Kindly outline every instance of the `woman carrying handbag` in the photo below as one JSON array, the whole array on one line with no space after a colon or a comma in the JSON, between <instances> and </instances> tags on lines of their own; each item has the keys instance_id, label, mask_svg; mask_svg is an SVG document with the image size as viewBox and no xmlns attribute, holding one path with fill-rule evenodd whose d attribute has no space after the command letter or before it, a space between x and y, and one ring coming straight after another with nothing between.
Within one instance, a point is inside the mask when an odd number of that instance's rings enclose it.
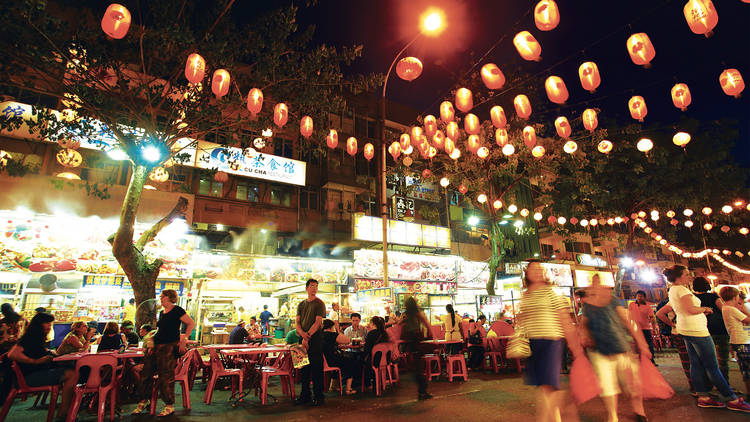
<instances>
[{"instance_id":1,"label":"woman carrying handbag","mask_svg":"<svg viewBox=\"0 0 750 422\"><path fill-rule=\"evenodd\" d=\"M524 278L525 290L521 299L518 321L520 326L518 336L509 342L508 351L523 350L524 338L528 338L530 355L527 359L525 378L527 384L537 386L537 405L538 409L537 420L543 422L559 420L560 410L563 394L559 387L564 341L566 340L575 358L583 355L583 350L579 342L569 314L569 308L564 299L554 292L539 261L530 261L525 271Z\"/></svg>"}]
</instances>

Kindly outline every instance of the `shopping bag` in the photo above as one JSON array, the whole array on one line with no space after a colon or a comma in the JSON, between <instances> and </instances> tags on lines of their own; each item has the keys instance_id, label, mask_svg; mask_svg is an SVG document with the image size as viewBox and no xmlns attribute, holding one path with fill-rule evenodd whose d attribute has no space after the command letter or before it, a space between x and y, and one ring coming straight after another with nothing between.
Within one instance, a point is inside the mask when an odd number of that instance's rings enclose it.
<instances>
[{"instance_id":1,"label":"shopping bag","mask_svg":"<svg viewBox=\"0 0 750 422\"><path fill-rule=\"evenodd\" d=\"M640 356L639 377L641 379L643 399L669 399L674 395L674 391L651 361L643 355Z\"/></svg>"},{"instance_id":2,"label":"shopping bag","mask_svg":"<svg viewBox=\"0 0 750 422\"><path fill-rule=\"evenodd\" d=\"M523 330L519 328L508 341L506 351L506 357L510 359L524 359L531 356L531 351L528 338Z\"/></svg>"},{"instance_id":3,"label":"shopping bag","mask_svg":"<svg viewBox=\"0 0 750 422\"><path fill-rule=\"evenodd\" d=\"M304 346L298 344L291 347L290 350L292 358L293 365L295 369L299 369L310 364L308 355L307 350Z\"/></svg>"},{"instance_id":4,"label":"shopping bag","mask_svg":"<svg viewBox=\"0 0 750 422\"><path fill-rule=\"evenodd\" d=\"M596 374L589 360L584 356L580 356L573 361L569 375L569 383L571 394L577 404L581 404L589 400L598 396L602 391Z\"/></svg>"}]
</instances>

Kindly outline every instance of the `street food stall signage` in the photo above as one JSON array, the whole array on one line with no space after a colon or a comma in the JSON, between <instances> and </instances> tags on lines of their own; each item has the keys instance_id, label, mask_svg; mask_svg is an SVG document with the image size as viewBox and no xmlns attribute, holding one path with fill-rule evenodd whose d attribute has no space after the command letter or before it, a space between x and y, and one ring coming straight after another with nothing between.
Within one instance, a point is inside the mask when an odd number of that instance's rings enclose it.
<instances>
[{"instance_id":1,"label":"street food stall signage","mask_svg":"<svg viewBox=\"0 0 750 422\"><path fill-rule=\"evenodd\" d=\"M480 308L488 306L502 306L503 304L502 296L492 295L476 295L477 301Z\"/></svg>"},{"instance_id":2,"label":"street food stall signage","mask_svg":"<svg viewBox=\"0 0 750 422\"><path fill-rule=\"evenodd\" d=\"M119 287L128 290L133 290L129 280L125 276L107 275L84 275L82 287L97 286L102 286ZM178 295L182 295L184 288L184 283L180 281L175 281L157 280L155 286L156 294L160 294L161 291L170 289L177 291Z\"/></svg>"},{"instance_id":3,"label":"street food stall signage","mask_svg":"<svg viewBox=\"0 0 750 422\"><path fill-rule=\"evenodd\" d=\"M378 288L376 289L369 289L356 292L357 301L363 302L372 300L377 298L388 299L392 298L393 294L393 288Z\"/></svg>"},{"instance_id":4,"label":"street food stall signage","mask_svg":"<svg viewBox=\"0 0 750 422\"><path fill-rule=\"evenodd\" d=\"M583 265L597 267L607 267L607 262L603 259L597 256L586 254L577 254L576 259L577 263Z\"/></svg>"},{"instance_id":5,"label":"street food stall signage","mask_svg":"<svg viewBox=\"0 0 750 422\"><path fill-rule=\"evenodd\" d=\"M415 246L419 246L449 249L451 244L450 239L450 230L445 227L427 225L395 220L388 220L387 234L389 243ZM377 242L382 242L382 222L381 218L359 214L355 214L353 220L353 239L358 240Z\"/></svg>"},{"instance_id":6,"label":"street food stall signage","mask_svg":"<svg viewBox=\"0 0 750 422\"><path fill-rule=\"evenodd\" d=\"M260 153L233 147L224 147L218 144L202 141L198 141L196 156L196 167L208 169L215 169L233 174L301 186L305 186L306 170L306 163L304 162L273 155Z\"/></svg>"},{"instance_id":7,"label":"street food stall signage","mask_svg":"<svg viewBox=\"0 0 750 422\"><path fill-rule=\"evenodd\" d=\"M415 214L415 209L414 200L398 196L393 196L393 209L394 217L398 220L403 220L406 218L414 218Z\"/></svg>"}]
</instances>

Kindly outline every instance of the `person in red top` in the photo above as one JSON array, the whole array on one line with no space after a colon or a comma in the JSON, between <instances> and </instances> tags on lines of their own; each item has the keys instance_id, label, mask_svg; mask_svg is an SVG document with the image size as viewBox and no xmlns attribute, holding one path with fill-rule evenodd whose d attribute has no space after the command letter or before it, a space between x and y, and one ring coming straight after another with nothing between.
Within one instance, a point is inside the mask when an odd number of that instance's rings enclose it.
<instances>
[{"instance_id":1,"label":"person in red top","mask_svg":"<svg viewBox=\"0 0 750 422\"><path fill-rule=\"evenodd\" d=\"M646 301L646 292L640 289L636 294L636 300L629 305L629 311L632 319L637 323L638 327L642 332L645 338L652 356L651 361L658 366L654 360L654 351L652 333L653 322L655 319L653 308Z\"/></svg>"}]
</instances>

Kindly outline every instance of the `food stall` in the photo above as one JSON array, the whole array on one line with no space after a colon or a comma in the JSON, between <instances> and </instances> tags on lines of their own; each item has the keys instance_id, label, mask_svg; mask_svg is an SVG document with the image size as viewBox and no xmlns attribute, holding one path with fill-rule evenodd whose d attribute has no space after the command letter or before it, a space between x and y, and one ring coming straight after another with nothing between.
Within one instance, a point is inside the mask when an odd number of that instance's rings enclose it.
<instances>
[{"instance_id":1,"label":"food stall","mask_svg":"<svg viewBox=\"0 0 750 422\"><path fill-rule=\"evenodd\" d=\"M490 274L488 262L477 262L458 259L457 292L455 299L454 309L461 315L469 314L472 318L476 319L481 312L477 306L477 297L487 294L487 285ZM492 310L492 315L500 311L500 309Z\"/></svg>"},{"instance_id":2,"label":"food stall","mask_svg":"<svg viewBox=\"0 0 750 422\"><path fill-rule=\"evenodd\" d=\"M192 296L197 298L196 320L200 322L201 338L203 342L213 342L221 339L209 338L212 332L231 331L239 319L259 315L265 304L274 316L270 322L270 333L275 335L275 328L282 328L278 336L283 335L291 326L291 320L296 313L296 305L306 297L305 286L307 280L313 278L319 281L319 297L330 307L332 301L342 301L341 287L346 285L351 271L351 261L235 254L214 251L195 253L194 258L194 279L201 280L193 285ZM245 311L240 315L240 306ZM220 327L224 330L215 330Z\"/></svg>"},{"instance_id":3,"label":"food stall","mask_svg":"<svg viewBox=\"0 0 750 422\"><path fill-rule=\"evenodd\" d=\"M357 300L356 307L369 315L382 314L385 303L394 304L397 309L403 311L405 298L410 295L414 296L419 306L424 308L426 315L435 324L440 316L445 314L445 305L452 303L457 290L456 274L458 258L450 255L421 255L392 251L388 251L388 270L389 286L383 286L383 267L381 250L354 250L354 276L355 288L357 292L388 287L392 289L393 296L390 301L379 298L378 302Z\"/></svg>"}]
</instances>

